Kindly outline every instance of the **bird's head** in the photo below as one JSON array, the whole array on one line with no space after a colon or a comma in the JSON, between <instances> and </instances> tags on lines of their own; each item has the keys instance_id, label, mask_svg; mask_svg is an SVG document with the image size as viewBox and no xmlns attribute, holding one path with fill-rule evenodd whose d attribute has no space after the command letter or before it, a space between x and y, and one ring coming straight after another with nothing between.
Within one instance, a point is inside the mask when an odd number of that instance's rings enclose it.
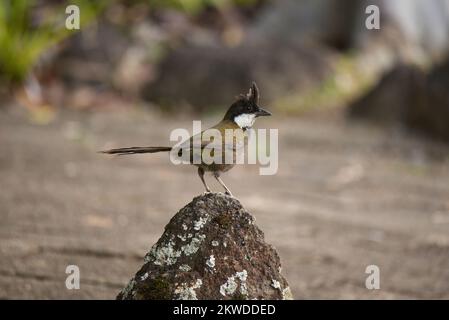
<instances>
[{"instance_id":1,"label":"bird's head","mask_svg":"<svg viewBox=\"0 0 449 320\"><path fill-rule=\"evenodd\" d=\"M271 113L263 109L258 105L259 99L259 90L255 82L253 82L247 94L241 94L238 98L230 107L224 117L225 120L230 120L235 122L240 128L245 129L251 128L254 123L256 118L262 116L270 116Z\"/></svg>"}]
</instances>

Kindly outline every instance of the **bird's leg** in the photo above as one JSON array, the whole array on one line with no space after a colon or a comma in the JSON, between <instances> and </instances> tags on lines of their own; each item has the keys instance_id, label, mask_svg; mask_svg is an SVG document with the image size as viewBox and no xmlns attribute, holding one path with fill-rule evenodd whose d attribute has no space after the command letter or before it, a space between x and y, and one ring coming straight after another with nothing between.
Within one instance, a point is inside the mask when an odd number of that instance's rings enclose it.
<instances>
[{"instance_id":1,"label":"bird's leg","mask_svg":"<svg viewBox=\"0 0 449 320\"><path fill-rule=\"evenodd\" d=\"M214 176L216 179L226 191L225 193L230 196L232 196L232 193L231 192L226 186L220 177L220 176L219 172L214 172Z\"/></svg>"},{"instance_id":2,"label":"bird's leg","mask_svg":"<svg viewBox=\"0 0 449 320\"><path fill-rule=\"evenodd\" d=\"M203 169L200 166L198 169L198 174L206 190L206 192L209 192L210 194L211 191L207 185L204 178L204 173L205 173Z\"/></svg>"}]
</instances>

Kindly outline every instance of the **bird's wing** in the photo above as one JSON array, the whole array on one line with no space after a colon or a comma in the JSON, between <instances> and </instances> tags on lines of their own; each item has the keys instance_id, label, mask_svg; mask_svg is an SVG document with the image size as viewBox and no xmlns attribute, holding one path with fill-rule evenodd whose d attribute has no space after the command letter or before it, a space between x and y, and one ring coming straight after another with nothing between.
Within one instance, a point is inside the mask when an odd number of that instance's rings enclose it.
<instances>
[{"instance_id":1,"label":"bird's wing","mask_svg":"<svg viewBox=\"0 0 449 320\"><path fill-rule=\"evenodd\" d=\"M179 156L186 159L187 157L192 162L193 157L202 157L206 153L212 157L218 152L220 153L228 151L232 152L243 148L246 142L247 137L244 131L240 129L236 129L229 133L233 135L226 138L225 130L216 126L206 130L194 136L174 147L177 151ZM219 137L216 135L217 131L210 130L213 129L217 130L221 133Z\"/></svg>"}]
</instances>

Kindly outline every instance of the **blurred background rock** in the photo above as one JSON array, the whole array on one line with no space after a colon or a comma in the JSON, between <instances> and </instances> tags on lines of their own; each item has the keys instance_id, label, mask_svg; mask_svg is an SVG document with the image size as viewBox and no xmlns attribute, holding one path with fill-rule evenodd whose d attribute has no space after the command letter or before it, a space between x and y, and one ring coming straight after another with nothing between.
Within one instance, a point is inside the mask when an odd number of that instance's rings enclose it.
<instances>
[{"instance_id":1,"label":"blurred background rock","mask_svg":"<svg viewBox=\"0 0 449 320\"><path fill-rule=\"evenodd\" d=\"M5 152L0 158L0 167L9 178L3 212L11 226L24 217L8 214L20 200L31 206L35 198L18 196L22 188L34 188L33 179L22 175L32 162L32 170L41 180L43 174L46 161L56 167L61 164L69 177L82 175L76 161L86 161L99 148L124 144L148 144L166 139L170 128L188 124L192 118L216 119L238 94L246 90L252 79L259 84L263 104L277 116L272 121L283 131L280 144L289 147L285 154L284 172L277 187L317 191L313 196L279 192L279 199L308 201L313 197L324 203L336 201L345 209L346 198L334 200L334 192L345 192L347 185L370 188L376 185L373 195L390 182L398 199L414 192L427 194L414 205L404 204L406 208L389 207L399 221L408 220L410 212L433 211L432 221L447 221L449 192L447 188L449 125L449 0L347 0L161 0L69 1L81 8L81 30L66 30L65 25L67 1L35 0L5 0L0 2L0 114L2 121L0 136ZM365 27L366 7L373 4L380 8L380 30L369 30ZM326 297L318 277L315 290L296 280L292 288L308 294ZM83 180L86 184L109 183L99 167L93 166L90 179ZM193 197L188 192L160 212L173 212ZM385 296L419 295L419 290L406 291L397 288ZM360 210L368 215L372 196L361 199ZM105 227L112 225L108 217L93 219L89 222ZM438 249L447 250L446 237L435 239ZM317 260L321 266L339 259L331 255ZM118 205L124 210L135 204L129 198ZM139 177L130 171L117 184ZM59 146L64 153L57 159L51 146ZM288 279L295 269L291 261L287 261ZM442 259L436 274L441 275L447 261ZM350 290L335 293L338 297L356 294ZM378 173L370 170L371 160L380 166ZM129 166L141 164L138 159L124 160ZM274 240L286 253L294 247L282 248L283 241ZM349 225L359 218L347 214ZM436 232L432 227L415 236ZM161 185L170 186L169 179L162 178ZM314 233L298 226L299 233ZM156 238L160 233L156 228L150 236ZM438 296L444 296L446 287L441 287ZM124 282L122 278L114 288L120 288ZM312 270L306 270L306 278L312 276ZM40 132L50 143L39 139ZM256 179L249 184L260 187ZM134 270L136 265L127 265L128 270ZM93 198L92 206L101 207ZM343 281L336 273L334 281Z\"/></svg>"}]
</instances>

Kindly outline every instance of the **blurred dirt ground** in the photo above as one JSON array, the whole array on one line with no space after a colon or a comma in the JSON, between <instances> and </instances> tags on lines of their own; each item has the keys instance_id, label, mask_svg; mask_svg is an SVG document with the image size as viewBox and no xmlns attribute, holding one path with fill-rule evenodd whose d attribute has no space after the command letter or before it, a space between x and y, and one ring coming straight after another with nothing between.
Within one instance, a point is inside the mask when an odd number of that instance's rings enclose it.
<instances>
[{"instance_id":1,"label":"blurred dirt ground","mask_svg":"<svg viewBox=\"0 0 449 320\"><path fill-rule=\"evenodd\" d=\"M268 241L278 249L283 265L283 272L290 284L295 298L449 298L449 149L429 142L405 137L399 132L383 132L370 128L346 123L340 115L329 117L308 117L292 120L264 119L258 123L259 127L279 128L280 144L279 173L273 176L259 176L257 166L239 167L224 175L223 179L242 203L256 218ZM152 113L139 111L89 114L62 113L56 122L45 126L33 124L15 111L1 111L0 116L0 298L97 298L112 299L140 267L144 255L157 240L170 218L203 189L194 167L170 165L167 154L120 157L109 157L95 152L106 147L166 144L171 129L182 127L191 130L190 116L180 119L168 119ZM379 265L381 273L381 289L373 292L365 288L365 267L372 264ZM81 290L67 290L65 286L65 267L70 264L79 265L81 272ZM209 181L215 190L222 191L209 176Z\"/></svg>"}]
</instances>

